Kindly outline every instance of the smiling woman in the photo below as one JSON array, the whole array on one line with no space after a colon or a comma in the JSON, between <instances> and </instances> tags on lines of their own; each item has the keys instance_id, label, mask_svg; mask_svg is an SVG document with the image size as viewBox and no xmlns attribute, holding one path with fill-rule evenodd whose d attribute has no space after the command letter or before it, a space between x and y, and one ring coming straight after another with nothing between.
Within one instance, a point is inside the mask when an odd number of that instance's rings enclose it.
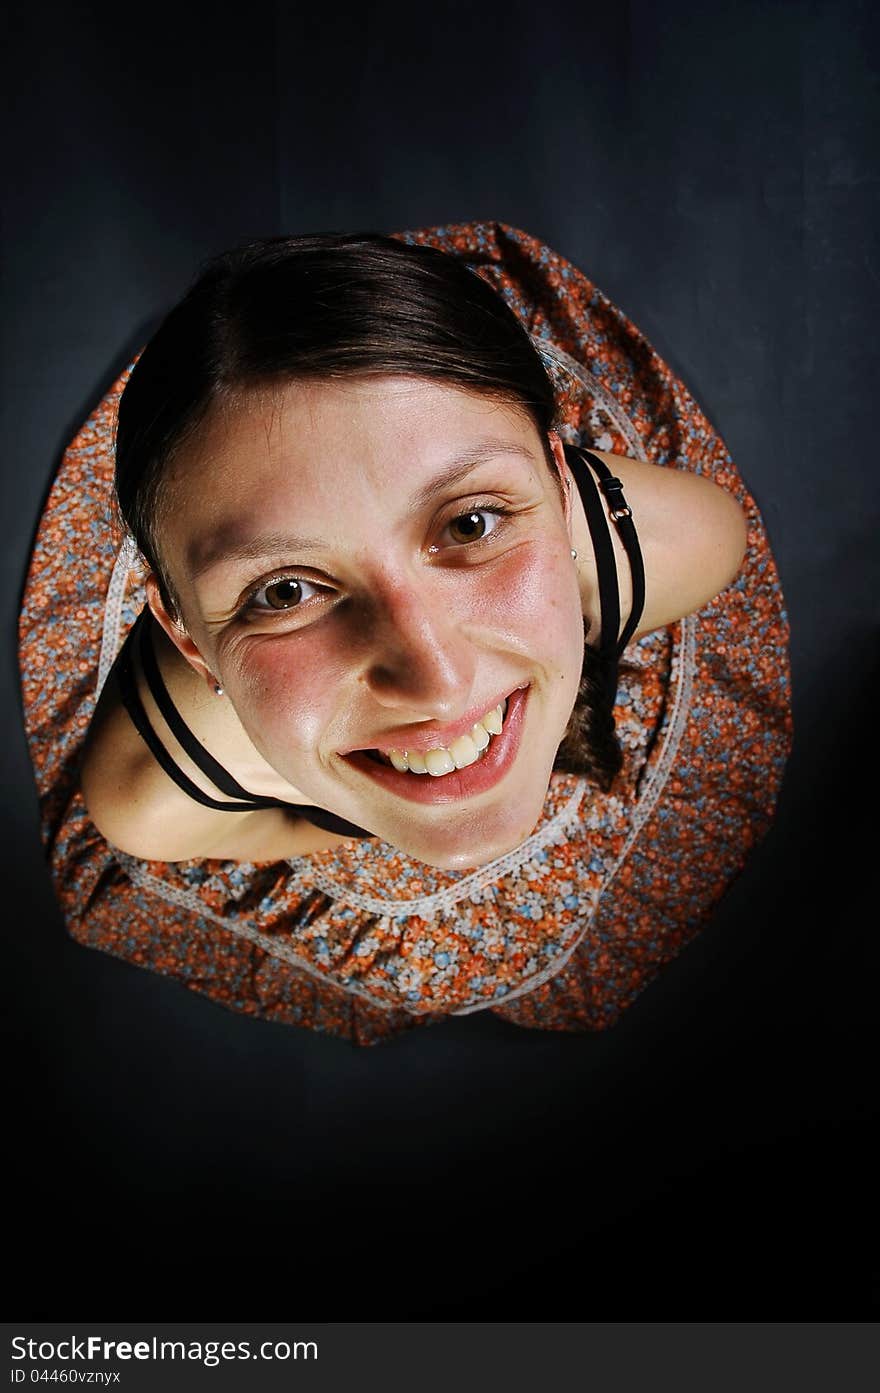
<instances>
[{"instance_id":1,"label":"smiling woman","mask_svg":"<svg viewBox=\"0 0 880 1393\"><path fill-rule=\"evenodd\" d=\"M520 232L479 224L395 238L363 233L268 239L225 254L208 265L66 456L42 523L21 615L22 686L56 884L76 938L170 973L236 1008L370 1042L406 1026L489 1007L524 1025L583 1030L607 1024L697 928L769 820L790 737L785 615L760 519L725 450L679 383L670 419L669 373L634 329L577 271ZM108 498L112 465L117 519L78 594L79 660L68 667L81 696L62 765L46 757L47 732L62 710L33 676L47 658L63 672L67 637L41 629L60 526L92 530ZM115 425L115 461L104 451Z\"/></svg>"}]
</instances>

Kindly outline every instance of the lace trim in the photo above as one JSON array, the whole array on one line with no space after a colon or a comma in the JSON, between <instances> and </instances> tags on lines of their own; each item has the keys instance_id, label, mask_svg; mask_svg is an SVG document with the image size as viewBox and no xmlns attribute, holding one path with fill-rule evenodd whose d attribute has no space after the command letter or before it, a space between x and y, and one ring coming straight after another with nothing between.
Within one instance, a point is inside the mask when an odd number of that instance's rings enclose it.
<instances>
[{"instance_id":1,"label":"lace trim","mask_svg":"<svg viewBox=\"0 0 880 1393\"><path fill-rule=\"evenodd\" d=\"M537 335L529 336L547 365L567 373L592 395L600 401L604 409L614 422L618 430L627 442L632 456L643 462L649 462L641 439L631 422L621 409L620 404L596 377L585 367L549 341ZM573 438L570 443L580 443L580 433L570 428L560 434L570 434ZM596 449L602 449L601 445L597 444Z\"/></svg>"},{"instance_id":2,"label":"lace trim","mask_svg":"<svg viewBox=\"0 0 880 1393\"><path fill-rule=\"evenodd\" d=\"M99 697L119 650L120 644L121 612L129 575L137 564L140 554L134 539L126 536L117 556L108 586L105 605L95 698Z\"/></svg>"},{"instance_id":3,"label":"lace trim","mask_svg":"<svg viewBox=\"0 0 880 1393\"><path fill-rule=\"evenodd\" d=\"M290 944L281 939L263 933L245 920L232 920L214 912L202 902L194 892L177 887L146 871L144 863L113 847L114 857L124 869L134 885L163 901L193 913L200 919L212 922L239 938L243 939L264 950L269 956L287 963L324 986L329 985L362 998L371 1005L386 1010L406 1010L403 1006L377 999L356 983L343 983L333 978L296 953Z\"/></svg>"},{"instance_id":4,"label":"lace trim","mask_svg":"<svg viewBox=\"0 0 880 1393\"><path fill-rule=\"evenodd\" d=\"M313 873L307 858L289 858L288 863L295 872L308 871L311 882L333 899L366 912L396 920L411 917L430 918L453 909L456 904L469 897L477 898L489 886L515 871L537 851L552 843L567 826L577 821L579 808L587 787L586 780L579 780L577 788L560 811L542 828L511 851L464 877L454 885L437 892L403 901L364 895L335 880L325 872Z\"/></svg>"}]
</instances>

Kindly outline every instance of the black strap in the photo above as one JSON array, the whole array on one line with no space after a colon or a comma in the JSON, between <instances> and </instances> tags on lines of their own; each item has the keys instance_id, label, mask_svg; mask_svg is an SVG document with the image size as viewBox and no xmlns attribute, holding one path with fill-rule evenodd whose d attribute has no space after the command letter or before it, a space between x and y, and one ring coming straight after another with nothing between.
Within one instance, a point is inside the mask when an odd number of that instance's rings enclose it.
<instances>
[{"instance_id":1,"label":"black strap","mask_svg":"<svg viewBox=\"0 0 880 1393\"><path fill-rule=\"evenodd\" d=\"M644 609L645 595L645 579L643 559L630 508L624 496L622 483L599 457L587 449L565 445L565 454L581 494L595 552L599 586L601 631L598 651L609 670L609 688L616 690L618 660L636 628ZM599 494L600 487L607 498L611 516L616 525L629 560L632 582L632 603L629 617L619 638L620 613L617 571L611 534ZM588 467L587 462L599 476L598 487Z\"/></svg>"},{"instance_id":2,"label":"black strap","mask_svg":"<svg viewBox=\"0 0 880 1393\"><path fill-rule=\"evenodd\" d=\"M117 659L116 667L122 699L136 728L165 772L187 795L204 806L221 811L244 812L269 808L287 808L322 829L346 836L366 838L373 834L324 809L251 794L201 746L178 712L163 681L147 631L150 607L144 606L130 632ZM175 736L200 768L226 793L240 793L244 801L235 803L223 802L204 793L179 767L164 746L151 725L137 689L132 666L131 649L136 641L146 680L159 709Z\"/></svg>"},{"instance_id":3,"label":"black strap","mask_svg":"<svg viewBox=\"0 0 880 1393\"><path fill-rule=\"evenodd\" d=\"M171 698L160 672L153 645L149 639L147 623L141 621L148 610L143 610L139 619L139 652L145 678L154 699L167 724L182 747L218 788L232 797L247 800L254 806L265 806L273 800L254 795L240 785L233 777L198 741L181 717Z\"/></svg>"},{"instance_id":4,"label":"black strap","mask_svg":"<svg viewBox=\"0 0 880 1393\"><path fill-rule=\"evenodd\" d=\"M148 611L146 606L138 617L117 659L116 668L122 700L136 728L165 772L186 794L204 806L218 810L245 811L271 805L268 800L259 801L252 795L246 795L250 802L243 804L232 804L214 799L202 791L179 767L164 746L151 725L138 693L132 667L131 650L133 641L139 641L139 651L143 657L144 648L143 631L145 627L144 618ZM164 686L166 698L170 701Z\"/></svg>"}]
</instances>

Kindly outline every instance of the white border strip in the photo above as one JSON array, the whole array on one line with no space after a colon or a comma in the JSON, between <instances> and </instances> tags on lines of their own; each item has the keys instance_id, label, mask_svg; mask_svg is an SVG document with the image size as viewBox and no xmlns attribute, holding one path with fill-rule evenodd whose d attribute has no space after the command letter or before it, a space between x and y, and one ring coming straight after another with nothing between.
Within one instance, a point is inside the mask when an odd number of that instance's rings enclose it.
<instances>
[{"instance_id":1,"label":"white border strip","mask_svg":"<svg viewBox=\"0 0 880 1393\"><path fill-rule=\"evenodd\" d=\"M218 914L205 905L193 891L182 890L162 880L146 870L144 863L112 847L115 857L137 887L165 902L186 910L201 919L210 921L239 938L245 940L262 949L271 957L285 962L321 984L363 998L371 1005L388 1011L407 1010L402 1004L378 1000L357 984L339 982L297 954L289 944L279 937L267 935L245 921L235 922Z\"/></svg>"},{"instance_id":2,"label":"white border strip","mask_svg":"<svg viewBox=\"0 0 880 1393\"><path fill-rule=\"evenodd\" d=\"M126 535L116 559L108 586L104 615L97 681L95 696L99 697L120 648L121 612L129 575L139 561L140 553L133 538Z\"/></svg>"}]
</instances>

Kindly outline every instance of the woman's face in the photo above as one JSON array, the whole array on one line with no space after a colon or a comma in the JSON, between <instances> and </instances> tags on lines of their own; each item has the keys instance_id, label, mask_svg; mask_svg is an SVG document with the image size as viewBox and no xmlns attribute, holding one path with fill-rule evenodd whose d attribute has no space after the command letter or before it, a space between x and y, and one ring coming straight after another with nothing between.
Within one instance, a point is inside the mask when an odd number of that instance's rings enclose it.
<instances>
[{"instance_id":1,"label":"woman's face","mask_svg":"<svg viewBox=\"0 0 880 1393\"><path fill-rule=\"evenodd\" d=\"M185 631L171 635L197 670L220 681L254 747L291 786L290 798L328 809L430 865L455 869L480 866L518 845L532 832L540 816L555 756L575 702L584 651L581 605L563 497L534 424L524 411L436 381L390 376L287 386L213 415L171 469L161 531L163 557L182 602ZM550 443L563 471L562 444L551 434Z\"/></svg>"}]
</instances>

